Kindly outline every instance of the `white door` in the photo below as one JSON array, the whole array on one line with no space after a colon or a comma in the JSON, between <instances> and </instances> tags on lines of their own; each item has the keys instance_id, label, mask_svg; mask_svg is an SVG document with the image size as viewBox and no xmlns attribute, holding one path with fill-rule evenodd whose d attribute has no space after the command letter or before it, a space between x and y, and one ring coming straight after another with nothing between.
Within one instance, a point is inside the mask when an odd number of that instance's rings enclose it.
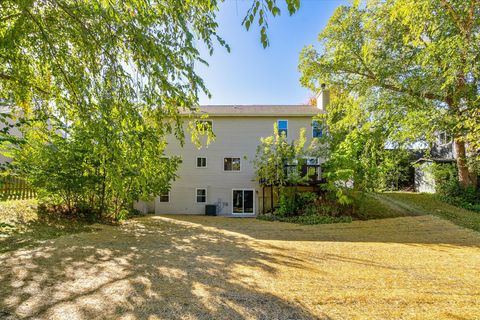
<instances>
[{"instance_id":1,"label":"white door","mask_svg":"<svg viewBox=\"0 0 480 320\"><path fill-rule=\"evenodd\" d=\"M254 199L255 191L252 189L232 189L232 200L233 214L254 214L254 207L255 203Z\"/></svg>"}]
</instances>

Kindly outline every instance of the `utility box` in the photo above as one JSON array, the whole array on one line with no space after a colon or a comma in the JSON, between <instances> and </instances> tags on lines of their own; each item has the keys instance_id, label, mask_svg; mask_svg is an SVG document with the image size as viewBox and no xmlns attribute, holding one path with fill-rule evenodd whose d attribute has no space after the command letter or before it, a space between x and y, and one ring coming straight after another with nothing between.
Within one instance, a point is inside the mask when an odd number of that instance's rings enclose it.
<instances>
[{"instance_id":1,"label":"utility box","mask_svg":"<svg viewBox=\"0 0 480 320\"><path fill-rule=\"evenodd\" d=\"M216 216L217 214L217 206L215 205L206 205L205 208L205 215L210 216Z\"/></svg>"}]
</instances>

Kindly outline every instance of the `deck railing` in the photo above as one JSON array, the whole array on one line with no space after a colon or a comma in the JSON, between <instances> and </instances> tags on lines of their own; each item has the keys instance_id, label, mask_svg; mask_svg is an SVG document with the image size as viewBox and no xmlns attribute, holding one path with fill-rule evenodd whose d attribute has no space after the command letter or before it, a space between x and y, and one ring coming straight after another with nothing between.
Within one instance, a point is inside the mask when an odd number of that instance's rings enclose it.
<instances>
[{"instance_id":1,"label":"deck railing","mask_svg":"<svg viewBox=\"0 0 480 320\"><path fill-rule=\"evenodd\" d=\"M285 165L285 169L284 169L286 174L289 175L290 173L297 172L303 177L307 177L308 183L309 184L316 184L320 182L321 182L321 166L319 165L315 165L305 164L300 166L296 165Z\"/></svg>"},{"instance_id":2,"label":"deck railing","mask_svg":"<svg viewBox=\"0 0 480 320\"><path fill-rule=\"evenodd\" d=\"M315 185L320 184L325 182L325 179L321 178L321 165L313 165L307 164L299 166L294 164L295 165L285 165L284 168L285 173L287 176L291 174L297 173L303 177L307 177L306 182L301 185ZM260 179L259 181L261 185L266 185L264 186L271 185L266 183L265 179ZM276 186L278 184L272 183Z\"/></svg>"}]
</instances>

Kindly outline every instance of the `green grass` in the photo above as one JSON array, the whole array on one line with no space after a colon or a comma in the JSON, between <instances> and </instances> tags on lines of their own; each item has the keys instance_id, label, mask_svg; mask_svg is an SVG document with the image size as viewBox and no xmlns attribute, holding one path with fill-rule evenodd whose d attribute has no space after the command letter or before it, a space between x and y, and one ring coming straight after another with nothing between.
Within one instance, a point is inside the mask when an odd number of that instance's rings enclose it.
<instances>
[{"instance_id":1,"label":"green grass","mask_svg":"<svg viewBox=\"0 0 480 320\"><path fill-rule=\"evenodd\" d=\"M386 192L384 193L369 193L362 195L358 194L354 195L355 209L353 215L355 219L365 220L391 218L410 216L429 215L433 215L450 221L457 225L477 231L480 231L480 213L448 204L442 201L436 196L432 194L405 192ZM333 223L331 222L322 222L325 223Z\"/></svg>"},{"instance_id":2,"label":"green grass","mask_svg":"<svg viewBox=\"0 0 480 320\"><path fill-rule=\"evenodd\" d=\"M361 220L392 218L416 215L415 213L406 210L400 206L394 204L390 201L386 201L381 197L378 196L378 194L369 193L361 195L360 193L353 196L354 198L355 209L354 216Z\"/></svg>"},{"instance_id":3,"label":"green grass","mask_svg":"<svg viewBox=\"0 0 480 320\"><path fill-rule=\"evenodd\" d=\"M10 201L4 201L0 202L0 252L5 252L24 247L30 247L38 244L46 240L56 238L63 235L93 230L90 226L83 222L43 213L38 211L37 200L12 200Z\"/></svg>"},{"instance_id":4,"label":"green grass","mask_svg":"<svg viewBox=\"0 0 480 320\"><path fill-rule=\"evenodd\" d=\"M477 231L480 231L480 213L468 210L448 204L438 199L435 195L419 193L399 192L393 192L391 193L383 193L378 195L378 198L389 201L394 205L399 206L403 210L421 215L430 214L450 221L457 225Z\"/></svg>"}]
</instances>

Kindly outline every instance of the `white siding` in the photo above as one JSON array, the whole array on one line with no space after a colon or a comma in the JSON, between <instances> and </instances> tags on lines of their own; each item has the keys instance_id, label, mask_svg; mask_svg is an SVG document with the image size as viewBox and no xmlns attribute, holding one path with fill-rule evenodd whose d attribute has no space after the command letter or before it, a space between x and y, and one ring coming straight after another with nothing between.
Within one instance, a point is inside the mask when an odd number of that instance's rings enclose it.
<instances>
[{"instance_id":1,"label":"white siding","mask_svg":"<svg viewBox=\"0 0 480 320\"><path fill-rule=\"evenodd\" d=\"M311 118L307 116L297 117L290 117L284 115L280 117L210 117L213 123L213 130L216 136L215 141L209 145L199 149L190 142L190 136L186 135L186 143L182 148L176 139L171 139L167 149L167 155L181 156L183 162L180 166L178 172L179 178L171 184L170 203L160 203L158 197L154 201L155 214L205 214L205 204L195 202L195 188L207 188L207 204L216 204L220 214L227 215L232 213L232 189L255 189L255 213L258 213L258 196L261 191L255 178L254 168L252 163L261 137L272 136L274 123L279 119L288 120L288 140L297 139L301 127L305 128L307 138L311 139ZM232 171L230 172L224 171L223 165L224 157L241 157L241 172ZM196 160L198 156L207 157L207 168L196 168Z\"/></svg>"}]
</instances>

